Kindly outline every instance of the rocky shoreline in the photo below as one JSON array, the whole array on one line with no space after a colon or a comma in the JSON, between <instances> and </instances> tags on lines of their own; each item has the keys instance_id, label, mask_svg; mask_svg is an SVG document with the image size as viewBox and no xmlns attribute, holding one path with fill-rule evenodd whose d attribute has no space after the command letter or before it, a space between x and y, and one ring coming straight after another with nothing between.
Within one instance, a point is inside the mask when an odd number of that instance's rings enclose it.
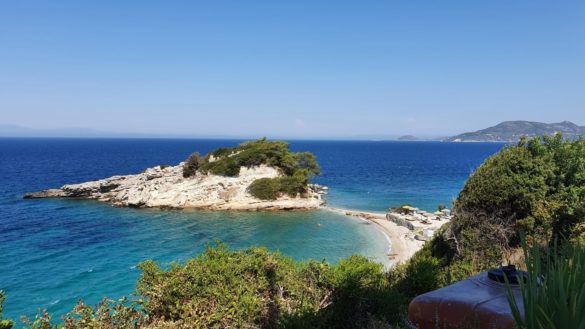
<instances>
[{"instance_id":1,"label":"rocky shoreline","mask_svg":"<svg viewBox=\"0 0 585 329\"><path fill-rule=\"evenodd\" d=\"M176 166L159 166L147 169L143 173L132 175L114 176L109 178L77 184L71 184L65 185L58 189L50 189L38 192L24 194L24 199L49 198L68 198L93 199L103 202L107 202L117 207L157 208L180 209L231 210L257 211L266 210L308 210L318 208L324 204L323 195L327 193L327 188L316 184L309 184L306 194L293 197L283 195L274 200L261 200L254 197L246 190L256 179L280 177L282 173L276 168L262 165L249 168L241 167L239 175L232 177L200 173L188 178L183 177L183 162Z\"/></svg>"}]
</instances>

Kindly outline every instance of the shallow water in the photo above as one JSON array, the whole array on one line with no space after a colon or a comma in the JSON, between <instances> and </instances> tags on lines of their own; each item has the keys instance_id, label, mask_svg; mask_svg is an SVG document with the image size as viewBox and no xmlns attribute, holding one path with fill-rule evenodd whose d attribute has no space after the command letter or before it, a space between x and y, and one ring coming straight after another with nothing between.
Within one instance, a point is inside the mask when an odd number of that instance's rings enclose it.
<instances>
[{"instance_id":1,"label":"shallow water","mask_svg":"<svg viewBox=\"0 0 585 329\"><path fill-rule=\"evenodd\" d=\"M135 265L147 259L154 259L164 264L184 260L201 252L207 244L219 240L235 248L265 246L299 260L322 259L332 262L356 253L382 261L387 247L385 239L374 227L360 220L325 211L270 213L175 211L117 208L93 201L69 200L22 200L22 193L121 174L135 173L159 164L176 164L195 151L205 153L220 146L236 145L239 141L201 140L0 139L0 289L5 290L8 298L5 309L5 316L17 319L20 315L34 315L38 308L46 308L58 316L71 309L80 297L93 305L105 296L116 298L132 292L139 273ZM335 206L356 209L379 211L404 203L410 203L431 211L439 203L448 204L456 195L471 172L487 157L501 148L501 144L477 144L389 142L324 142L296 141L290 146L295 150L317 153L324 174L314 180L330 187L329 203Z\"/></svg>"}]
</instances>

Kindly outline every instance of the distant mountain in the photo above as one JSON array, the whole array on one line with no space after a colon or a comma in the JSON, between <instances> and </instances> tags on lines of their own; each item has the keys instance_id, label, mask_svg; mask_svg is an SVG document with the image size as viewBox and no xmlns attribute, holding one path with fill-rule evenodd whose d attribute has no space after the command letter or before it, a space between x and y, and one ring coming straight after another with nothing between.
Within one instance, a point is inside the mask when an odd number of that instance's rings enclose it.
<instances>
[{"instance_id":1,"label":"distant mountain","mask_svg":"<svg viewBox=\"0 0 585 329\"><path fill-rule=\"evenodd\" d=\"M568 121L564 121L559 123L545 123L525 121L506 121L495 126L474 132L469 132L445 139L445 141L456 142L516 142L523 136L530 137L534 137L546 135L553 135L560 132L565 137L569 139L576 139L581 135L585 135L585 128Z\"/></svg>"}]
</instances>

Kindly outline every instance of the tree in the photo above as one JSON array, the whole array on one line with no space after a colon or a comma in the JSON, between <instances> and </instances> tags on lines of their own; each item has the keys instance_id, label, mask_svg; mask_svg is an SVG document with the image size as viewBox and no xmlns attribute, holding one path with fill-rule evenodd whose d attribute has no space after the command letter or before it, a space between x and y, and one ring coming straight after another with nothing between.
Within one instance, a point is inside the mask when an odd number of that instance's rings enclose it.
<instances>
[{"instance_id":1,"label":"tree","mask_svg":"<svg viewBox=\"0 0 585 329\"><path fill-rule=\"evenodd\" d=\"M202 159L199 153L195 152L196 153L191 154L187 160L185 162L183 166L183 177L186 178L190 177L194 175L195 175L201 164L202 163Z\"/></svg>"}]
</instances>

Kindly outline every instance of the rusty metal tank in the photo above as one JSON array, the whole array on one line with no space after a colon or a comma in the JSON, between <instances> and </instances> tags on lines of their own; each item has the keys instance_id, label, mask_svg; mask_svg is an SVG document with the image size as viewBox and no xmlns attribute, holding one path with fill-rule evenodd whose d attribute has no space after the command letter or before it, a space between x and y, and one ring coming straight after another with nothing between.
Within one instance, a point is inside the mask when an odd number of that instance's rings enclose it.
<instances>
[{"instance_id":1,"label":"rusty metal tank","mask_svg":"<svg viewBox=\"0 0 585 329\"><path fill-rule=\"evenodd\" d=\"M508 279L511 285L513 295L523 316L524 313L522 299L518 280L524 280L526 274L510 265L482 273L451 285L418 296L410 303L408 313L409 320L415 328L424 329L433 329L437 328L446 329L464 328L491 329L495 328L510 329L515 328L515 322L508 301L508 294L504 276Z\"/></svg>"}]
</instances>

